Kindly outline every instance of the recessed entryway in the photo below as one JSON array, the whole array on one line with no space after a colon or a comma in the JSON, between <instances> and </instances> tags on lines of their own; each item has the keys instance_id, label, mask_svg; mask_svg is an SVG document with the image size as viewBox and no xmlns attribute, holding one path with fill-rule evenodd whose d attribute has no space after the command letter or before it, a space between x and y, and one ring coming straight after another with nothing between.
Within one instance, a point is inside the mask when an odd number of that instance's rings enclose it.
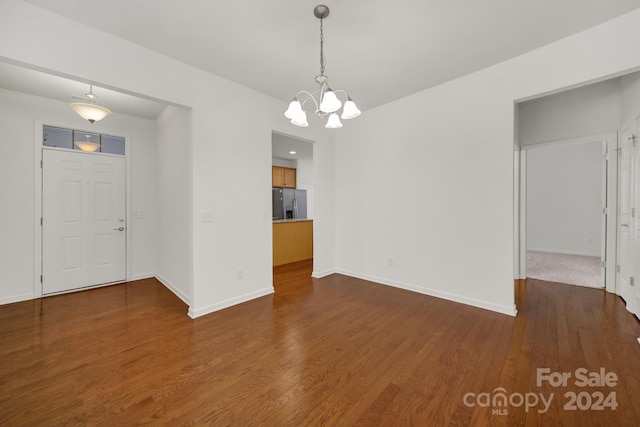
<instances>
[{"instance_id":1,"label":"recessed entryway","mask_svg":"<svg viewBox=\"0 0 640 427\"><path fill-rule=\"evenodd\" d=\"M45 295L126 280L126 239L127 233L125 156L118 155L78 151L71 149L44 147L42 151L42 294Z\"/></svg>"}]
</instances>

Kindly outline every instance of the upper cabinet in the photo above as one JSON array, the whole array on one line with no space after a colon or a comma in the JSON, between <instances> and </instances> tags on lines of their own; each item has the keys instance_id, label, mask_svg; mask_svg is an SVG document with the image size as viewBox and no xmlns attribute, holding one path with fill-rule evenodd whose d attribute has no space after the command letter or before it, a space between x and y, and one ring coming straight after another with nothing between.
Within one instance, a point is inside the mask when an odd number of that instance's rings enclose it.
<instances>
[{"instance_id":1,"label":"upper cabinet","mask_svg":"<svg viewBox=\"0 0 640 427\"><path fill-rule=\"evenodd\" d=\"M296 188L296 169L276 166L272 166L272 187L292 188Z\"/></svg>"},{"instance_id":2,"label":"upper cabinet","mask_svg":"<svg viewBox=\"0 0 640 427\"><path fill-rule=\"evenodd\" d=\"M289 188L297 188L296 177L297 177L296 173L297 173L296 169L286 168L284 168L284 187Z\"/></svg>"}]
</instances>

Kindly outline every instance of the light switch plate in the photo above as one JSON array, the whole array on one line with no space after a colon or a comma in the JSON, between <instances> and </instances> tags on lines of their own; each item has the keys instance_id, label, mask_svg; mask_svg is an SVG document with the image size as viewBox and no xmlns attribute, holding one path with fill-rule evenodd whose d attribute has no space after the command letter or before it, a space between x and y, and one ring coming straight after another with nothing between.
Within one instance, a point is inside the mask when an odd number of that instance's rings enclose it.
<instances>
[{"instance_id":1,"label":"light switch plate","mask_svg":"<svg viewBox=\"0 0 640 427\"><path fill-rule=\"evenodd\" d=\"M208 223L213 222L213 211L201 211L201 222L204 223Z\"/></svg>"}]
</instances>

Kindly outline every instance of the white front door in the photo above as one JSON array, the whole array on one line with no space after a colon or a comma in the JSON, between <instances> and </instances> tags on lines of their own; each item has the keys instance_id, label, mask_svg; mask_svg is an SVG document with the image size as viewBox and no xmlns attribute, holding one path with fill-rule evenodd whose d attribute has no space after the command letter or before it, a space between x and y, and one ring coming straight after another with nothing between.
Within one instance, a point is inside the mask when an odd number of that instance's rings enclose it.
<instances>
[{"instance_id":1,"label":"white front door","mask_svg":"<svg viewBox=\"0 0 640 427\"><path fill-rule=\"evenodd\" d=\"M628 310L633 312L635 308L635 297L633 289L631 287L631 280L635 263L633 261L634 243L632 237L632 232L633 178L633 143L632 132L630 128L625 128L620 134L619 142L618 187L618 244L616 286L617 293L625 300Z\"/></svg>"},{"instance_id":2,"label":"white front door","mask_svg":"<svg viewBox=\"0 0 640 427\"><path fill-rule=\"evenodd\" d=\"M126 280L125 157L70 151L43 149L43 295L91 286Z\"/></svg>"}]
</instances>

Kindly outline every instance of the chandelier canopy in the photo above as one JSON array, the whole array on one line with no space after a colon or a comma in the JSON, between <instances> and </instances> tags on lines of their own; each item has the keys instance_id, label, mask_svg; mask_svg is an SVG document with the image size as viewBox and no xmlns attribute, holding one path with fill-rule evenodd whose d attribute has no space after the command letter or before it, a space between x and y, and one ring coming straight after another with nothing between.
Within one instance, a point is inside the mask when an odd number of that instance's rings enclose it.
<instances>
[{"instance_id":1,"label":"chandelier canopy","mask_svg":"<svg viewBox=\"0 0 640 427\"><path fill-rule=\"evenodd\" d=\"M326 62L323 49L324 42L323 25L323 21L329 14L329 8L324 5L319 5L314 8L314 16L320 20L320 74L314 78L321 88L312 93L302 90L297 93L290 103L288 108L284 114L294 125L304 127L308 126L307 118L304 109L305 104L311 100L315 108L315 113L318 117L323 118L327 115L329 115L325 128L338 128L342 127L341 119L350 119L359 116L361 112L346 91L341 89L333 90L329 87L328 81L328 77L324 74ZM337 94L343 95L345 100L343 104L338 98ZM337 112L342 106L342 114L339 116Z\"/></svg>"}]
</instances>

